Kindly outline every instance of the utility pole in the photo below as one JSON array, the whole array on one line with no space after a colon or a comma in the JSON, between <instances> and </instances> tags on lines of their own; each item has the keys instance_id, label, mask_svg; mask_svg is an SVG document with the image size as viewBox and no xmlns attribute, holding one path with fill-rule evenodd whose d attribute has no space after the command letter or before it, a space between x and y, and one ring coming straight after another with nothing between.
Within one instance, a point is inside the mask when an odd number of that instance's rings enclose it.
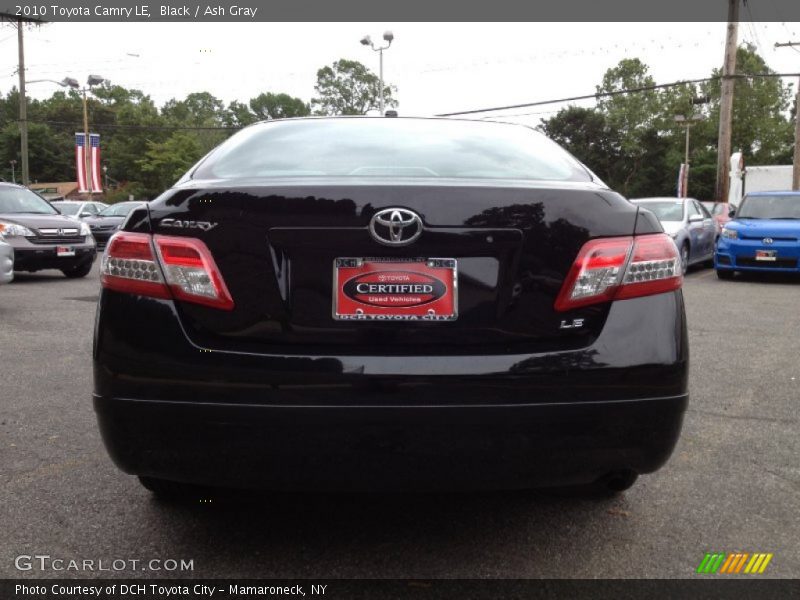
<instances>
[{"instance_id":1,"label":"utility pole","mask_svg":"<svg viewBox=\"0 0 800 600\"><path fill-rule=\"evenodd\" d=\"M23 186L27 186L29 182L28 141L27 104L25 82L25 76L23 20L19 19L17 23L18 30L19 78L19 122L21 145L21 182Z\"/></svg>"},{"instance_id":2,"label":"utility pole","mask_svg":"<svg viewBox=\"0 0 800 600\"><path fill-rule=\"evenodd\" d=\"M721 83L720 116L718 144L718 158L715 197L716 202L727 202L729 186L729 163L731 151L732 115L736 62L738 31L739 7L740 0L728 0L728 20L724 62Z\"/></svg>"},{"instance_id":3,"label":"utility pole","mask_svg":"<svg viewBox=\"0 0 800 600\"><path fill-rule=\"evenodd\" d=\"M796 95L795 112L795 124L794 147L793 165L792 190L800 190L800 79L799 81ZM776 43L774 47L787 47L800 46L800 42L788 42L784 43Z\"/></svg>"}]
</instances>

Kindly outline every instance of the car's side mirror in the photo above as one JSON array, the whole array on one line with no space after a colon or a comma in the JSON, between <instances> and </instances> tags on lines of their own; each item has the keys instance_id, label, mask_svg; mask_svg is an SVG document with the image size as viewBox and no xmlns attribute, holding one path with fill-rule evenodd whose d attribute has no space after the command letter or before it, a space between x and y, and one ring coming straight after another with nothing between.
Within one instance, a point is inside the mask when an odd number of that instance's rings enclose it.
<instances>
[{"instance_id":1,"label":"car's side mirror","mask_svg":"<svg viewBox=\"0 0 800 600\"><path fill-rule=\"evenodd\" d=\"M696 215L690 215L688 221L691 222L702 222L705 218L701 215L694 214Z\"/></svg>"},{"instance_id":2,"label":"car's side mirror","mask_svg":"<svg viewBox=\"0 0 800 600\"><path fill-rule=\"evenodd\" d=\"M93 216L92 215L92 213L85 211L83 213L82 211L79 215L80 218Z\"/></svg>"},{"instance_id":3,"label":"car's side mirror","mask_svg":"<svg viewBox=\"0 0 800 600\"><path fill-rule=\"evenodd\" d=\"M729 209L728 216L731 218L735 217L736 211L736 209L731 209L730 211Z\"/></svg>"}]
</instances>

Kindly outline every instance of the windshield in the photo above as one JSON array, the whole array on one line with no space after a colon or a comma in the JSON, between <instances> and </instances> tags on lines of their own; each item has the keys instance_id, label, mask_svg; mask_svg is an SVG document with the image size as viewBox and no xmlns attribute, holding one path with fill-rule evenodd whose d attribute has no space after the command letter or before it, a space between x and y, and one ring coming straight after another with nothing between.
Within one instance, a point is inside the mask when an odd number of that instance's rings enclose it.
<instances>
[{"instance_id":1,"label":"windshield","mask_svg":"<svg viewBox=\"0 0 800 600\"><path fill-rule=\"evenodd\" d=\"M0 187L0 213L9 214L59 214L53 207L37 194L25 188L9 187Z\"/></svg>"},{"instance_id":2,"label":"windshield","mask_svg":"<svg viewBox=\"0 0 800 600\"><path fill-rule=\"evenodd\" d=\"M639 205L653 212L661 222L670 221L679 222L683 220L683 202L679 201L665 201L661 202L642 202Z\"/></svg>"},{"instance_id":3,"label":"windshield","mask_svg":"<svg viewBox=\"0 0 800 600\"><path fill-rule=\"evenodd\" d=\"M708 201L704 201L700 203L714 216L718 216L723 214L726 212L725 207L727 206L723 203L720 203ZM730 206L733 208L733 205Z\"/></svg>"},{"instance_id":4,"label":"windshield","mask_svg":"<svg viewBox=\"0 0 800 600\"><path fill-rule=\"evenodd\" d=\"M770 219L800 219L800 194L787 194L785 195L773 195L755 196L749 195L745 197L735 218Z\"/></svg>"},{"instance_id":5,"label":"windshield","mask_svg":"<svg viewBox=\"0 0 800 600\"><path fill-rule=\"evenodd\" d=\"M135 208L141 204L137 202L138 203L121 203L110 206L100 211L99 216L125 216Z\"/></svg>"},{"instance_id":6,"label":"windshield","mask_svg":"<svg viewBox=\"0 0 800 600\"><path fill-rule=\"evenodd\" d=\"M565 151L542 135L522 126L492 123L445 120L382 118L345 118L261 123L248 128L232 137L199 166L193 175L195 179L298 177L358 177L498 179L592 181L589 173Z\"/></svg>"},{"instance_id":7,"label":"windshield","mask_svg":"<svg viewBox=\"0 0 800 600\"><path fill-rule=\"evenodd\" d=\"M67 203L55 202L51 204L58 209L58 211L65 215L74 216L78 214L78 209L80 208L80 204L76 203Z\"/></svg>"}]
</instances>

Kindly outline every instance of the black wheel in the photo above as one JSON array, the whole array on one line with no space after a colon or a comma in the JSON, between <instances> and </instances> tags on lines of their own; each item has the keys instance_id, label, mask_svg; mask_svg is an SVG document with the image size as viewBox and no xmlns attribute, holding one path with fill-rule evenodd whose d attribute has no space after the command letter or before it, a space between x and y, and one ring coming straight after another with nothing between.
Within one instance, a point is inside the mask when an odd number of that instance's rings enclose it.
<instances>
[{"instance_id":1,"label":"black wheel","mask_svg":"<svg viewBox=\"0 0 800 600\"><path fill-rule=\"evenodd\" d=\"M621 470L619 471L611 472L592 483L586 484L545 489L545 493L556 496L565 497L581 498L602 500L613 497L632 487L638 478L638 474L630 470Z\"/></svg>"},{"instance_id":2,"label":"black wheel","mask_svg":"<svg viewBox=\"0 0 800 600\"><path fill-rule=\"evenodd\" d=\"M717 269L716 272L717 277L721 280L729 280L733 279L735 271L729 270L723 270Z\"/></svg>"},{"instance_id":3,"label":"black wheel","mask_svg":"<svg viewBox=\"0 0 800 600\"><path fill-rule=\"evenodd\" d=\"M62 273L68 278L80 278L84 277L90 273L93 265L92 261L88 261L85 263L77 267L70 269L61 269Z\"/></svg>"},{"instance_id":4,"label":"black wheel","mask_svg":"<svg viewBox=\"0 0 800 600\"><path fill-rule=\"evenodd\" d=\"M687 272L689 264L690 248L688 243L685 243L681 246L680 255L682 266L682 273L685 275Z\"/></svg>"},{"instance_id":5,"label":"black wheel","mask_svg":"<svg viewBox=\"0 0 800 600\"><path fill-rule=\"evenodd\" d=\"M198 486L167 480L145 476L139 476L138 479L143 486L150 491L157 497L163 499L186 499L194 496L198 496L199 488Z\"/></svg>"}]
</instances>

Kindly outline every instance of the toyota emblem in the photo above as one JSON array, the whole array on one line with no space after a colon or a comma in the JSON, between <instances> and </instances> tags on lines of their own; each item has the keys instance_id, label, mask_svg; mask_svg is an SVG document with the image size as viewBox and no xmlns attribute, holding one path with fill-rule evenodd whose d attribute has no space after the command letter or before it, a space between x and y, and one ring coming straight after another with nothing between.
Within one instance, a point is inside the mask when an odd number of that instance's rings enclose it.
<instances>
[{"instance_id":1,"label":"toyota emblem","mask_svg":"<svg viewBox=\"0 0 800 600\"><path fill-rule=\"evenodd\" d=\"M765 245L770 245L773 243L773 239L768 237L769 238L765 238L762 240Z\"/></svg>"},{"instance_id":2,"label":"toyota emblem","mask_svg":"<svg viewBox=\"0 0 800 600\"><path fill-rule=\"evenodd\" d=\"M399 208L387 208L379 211L373 215L369 227L370 233L374 240L382 244L392 246L403 246L412 243L421 235L423 227L422 221L418 214L410 210Z\"/></svg>"}]
</instances>

